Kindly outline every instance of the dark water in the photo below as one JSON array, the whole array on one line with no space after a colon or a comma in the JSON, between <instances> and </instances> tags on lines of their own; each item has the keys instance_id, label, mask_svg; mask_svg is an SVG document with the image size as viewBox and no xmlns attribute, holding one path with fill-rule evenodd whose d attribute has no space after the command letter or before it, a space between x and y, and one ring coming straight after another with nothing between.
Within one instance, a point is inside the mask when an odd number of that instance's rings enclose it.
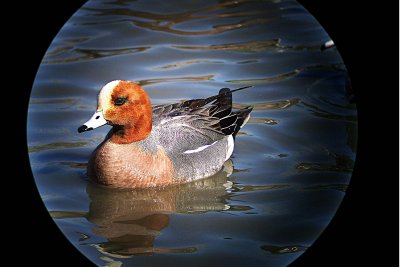
<instances>
[{"instance_id":1,"label":"dark water","mask_svg":"<svg viewBox=\"0 0 400 267\"><path fill-rule=\"evenodd\" d=\"M302 254L316 239L328 224L340 204L350 179L355 155L357 122L355 106L349 103L346 87L346 70L336 48L321 52L319 48L329 37L315 19L294 1L199 1L108 0L104 1L90 1L67 22L47 51L36 78L29 106L28 135L31 166L42 198L55 221L66 236L78 249L97 265L121 266L246 266L285 266ZM162 190L110 190L91 184L85 174L86 163L91 152L109 130L108 126L81 135L75 130L91 116L95 109L97 92L107 82L116 78L137 81L148 91L153 104L170 103L184 99L208 97L223 87L235 88L252 84L254 88L234 93L234 107L253 106L252 118L239 134L232 159L217 176L194 183Z\"/></svg>"}]
</instances>

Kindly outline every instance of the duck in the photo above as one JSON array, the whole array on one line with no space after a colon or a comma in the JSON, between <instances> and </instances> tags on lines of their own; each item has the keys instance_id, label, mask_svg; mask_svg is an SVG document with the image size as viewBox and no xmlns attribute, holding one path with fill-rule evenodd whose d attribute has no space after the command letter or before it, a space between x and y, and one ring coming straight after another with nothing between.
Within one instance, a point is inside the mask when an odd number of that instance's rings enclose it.
<instances>
[{"instance_id":1,"label":"duck","mask_svg":"<svg viewBox=\"0 0 400 267\"><path fill-rule=\"evenodd\" d=\"M249 120L252 106L237 110L232 110L232 93L241 90L252 87L248 86L232 90L228 88L221 88L217 94L206 98L186 100L176 103L151 106L150 96L139 84L126 80L113 80L104 85L98 95L96 112L89 120L78 128L79 133L86 132L105 125L113 126L105 138L91 154L87 168L87 176L97 184L110 187L140 189L182 184L209 177L217 173L222 169L225 162L232 156L236 136L239 131Z\"/></svg>"}]
</instances>

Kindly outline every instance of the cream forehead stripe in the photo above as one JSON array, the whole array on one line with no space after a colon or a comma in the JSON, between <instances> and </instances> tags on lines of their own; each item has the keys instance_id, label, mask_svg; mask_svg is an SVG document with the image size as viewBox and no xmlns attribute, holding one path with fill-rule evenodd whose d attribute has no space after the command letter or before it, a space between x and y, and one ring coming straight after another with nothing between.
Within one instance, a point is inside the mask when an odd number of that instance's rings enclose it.
<instances>
[{"instance_id":1,"label":"cream forehead stripe","mask_svg":"<svg viewBox=\"0 0 400 267\"><path fill-rule=\"evenodd\" d=\"M106 84L101 90L98 97L98 106L97 111L101 111L106 110L108 109L111 102L111 96L113 89L122 81L120 80L114 80L116 81L112 81Z\"/></svg>"}]
</instances>

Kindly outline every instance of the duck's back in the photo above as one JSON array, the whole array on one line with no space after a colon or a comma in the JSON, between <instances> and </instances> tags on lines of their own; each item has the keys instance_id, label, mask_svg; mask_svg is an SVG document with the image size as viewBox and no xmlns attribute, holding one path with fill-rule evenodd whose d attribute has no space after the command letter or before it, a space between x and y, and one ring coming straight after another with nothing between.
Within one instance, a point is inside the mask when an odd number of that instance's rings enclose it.
<instances>
[{"instance_id":1,"label":"duck's back","mask_svg":"<svg viewBox=\"0 0 400 267\"><path fill-rule=\"evenodd\" d=\"M205 99L197 99L174 104L157 106L153 108L153 128L152 133L160 146L164 148L173 165L174 175L179 181L191 181L211 176L217 172L222 168L223 164L232 155L234 144L234 138L240 128L247 120L252 109L248 108L232 112L232 94L229 89L225 88L220 90L219 94Z\"/></svg>"}]
</instances>

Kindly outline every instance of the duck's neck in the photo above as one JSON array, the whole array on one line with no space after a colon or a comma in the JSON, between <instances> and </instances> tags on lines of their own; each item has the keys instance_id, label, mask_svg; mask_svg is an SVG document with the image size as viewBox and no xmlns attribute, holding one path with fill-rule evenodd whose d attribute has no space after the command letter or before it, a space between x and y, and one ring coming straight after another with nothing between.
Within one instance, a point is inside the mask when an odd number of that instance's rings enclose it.
<instances>
[{"instance_id":1,"label":"duck's neck","mask_svg":"<svg viewBox=\"0 0 400 267\"><path fill-rule=\"evenodd\" d=\"M129 144L131 143L140 141L148 137L150 133L152 128L152 123L150 118L150 121L146 120L141 120L134 124L135 125L130 125L118 126L120 125L113 126L113 133L111 137L111 141L114 143L121 144Z\"/></svg>"}]
</instances>

